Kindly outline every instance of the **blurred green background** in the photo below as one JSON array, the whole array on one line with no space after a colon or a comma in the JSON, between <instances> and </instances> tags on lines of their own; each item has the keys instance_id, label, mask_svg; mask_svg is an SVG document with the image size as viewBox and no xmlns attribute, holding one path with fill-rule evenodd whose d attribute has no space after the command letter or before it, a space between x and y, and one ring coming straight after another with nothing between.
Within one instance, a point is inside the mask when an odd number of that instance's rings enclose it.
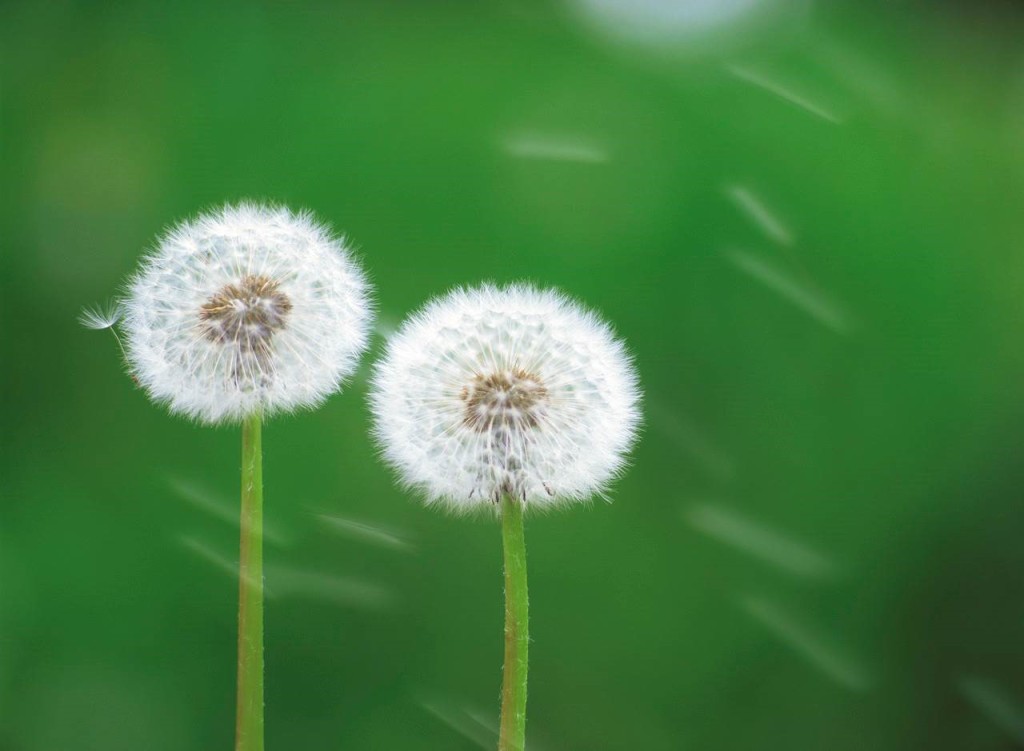
<instances>
[{"instance_id":1,"label":"blurred green background","mask_svg":"<svg viewBox=\"0 0 1024 751\"><path fill-rule=\"evenodd\" d=\"M611 319L635 353L645 390L645 434L611 502L528 519L533 629L529 731L532 749L1007 749L1024 745L1024 337L1024 22L1020 3L593 0L480 2L368 1L337 3L4 3L0 8L0 420L0 750L9 751L229 749L233 740L239 430L199 428L156 409L124 374L114 337L76 324L82 306L110 299L164 226L221 202L256 197L309 208L352 240L377 286L381 321L373 352L352 385L317 412L274 420L264 432L268 527L267 732L271 749L468 749L493 747L501 663L500 531L492 519L450 519L401 492L367 440L366 371L388 331L429 297L455 284L524 278L569 290Z\"/></svg>"}]
</instances>

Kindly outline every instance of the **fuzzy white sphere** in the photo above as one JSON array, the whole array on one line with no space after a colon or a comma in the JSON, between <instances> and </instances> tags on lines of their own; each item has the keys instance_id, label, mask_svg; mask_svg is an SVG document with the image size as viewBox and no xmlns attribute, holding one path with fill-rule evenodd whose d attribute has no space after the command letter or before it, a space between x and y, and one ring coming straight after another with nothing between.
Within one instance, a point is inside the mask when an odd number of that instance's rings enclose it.
<instances>
[{"instance_id":1,"label":"fuzzy white sphere","mask_svg":"<svg viewBox=\"0 0 1024 751\"><path fill-rule=\"evenodd\" d=\"M284 207L242 204L227 206L174 227L162 238L131 281L123 307L128 361L134 375L153 399L168 406L170 410L209 423L239 420L258 412L265 415L320 404L352 373L367 343L372 311L367 280L344 245L307 213L293 213Z\"/></svg>"},{"instance_id":2,"label":"fuzzy white sphere","mask_svg":"<svg viewBox=\"0 0 1024 751\"><path fill-rule=\"evenodd\" d=\"M605 322L558 292L525 286L461 288L433 301L403 324L375 369L371 397L376 436L386 460L396 468L406 484L423 492L429 501L445 504L457 511L495 503L506 493L534 507L547 507L600 494L623 467L638 430L640 397L637 377L628 353Z\"/></svg>"}]
</instances>

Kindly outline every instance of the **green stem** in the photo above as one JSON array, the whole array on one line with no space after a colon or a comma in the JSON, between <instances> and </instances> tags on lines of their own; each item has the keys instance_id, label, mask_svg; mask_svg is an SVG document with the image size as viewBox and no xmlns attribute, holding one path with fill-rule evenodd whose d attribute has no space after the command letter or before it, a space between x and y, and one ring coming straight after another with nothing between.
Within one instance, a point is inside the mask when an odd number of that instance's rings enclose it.
<instances>
[{"instance_id":1,"label":"green stem","mask_svg":"<svg viewBox=\"0 0 1024 751\"><path fill-rule=\"evenodd\" d=\"M240 534L237 710L235 750L240 751L263 751L264 747L263 562L263 521L262 516L263 494L261 437L261 416L256 414L245 419L242 430L242 478Z\"/></svg>"},{"instance_id":2,"label":"green stem","mask_svg":"<svg viewBox=\"0 0 1024 751\"><path fill-rule=\"evenodd\" d=\"M498 751L523 751L525 744L528 656L528 597L526 555L523 522L523 503L508 495L503 500L502 513L505 589L505 645L499 744Z\"/></svg>"}]
</instances>

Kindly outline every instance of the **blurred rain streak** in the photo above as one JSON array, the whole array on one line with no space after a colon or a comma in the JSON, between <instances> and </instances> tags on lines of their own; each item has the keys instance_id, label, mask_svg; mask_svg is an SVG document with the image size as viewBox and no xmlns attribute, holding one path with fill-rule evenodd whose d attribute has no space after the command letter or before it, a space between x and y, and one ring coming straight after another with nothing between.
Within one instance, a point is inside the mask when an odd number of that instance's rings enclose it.
<instances>
[{"instance_id":1,"label":"blurred rain streak","mask_svg":"<svg viewBox=\"0 0 1024 751\"><path fill-rule=\"evenodd\" d=\"M652 426L673 442L677 448L686 454L705 470L710 476L721 482L729 482L735 478L735 462L689 419L680 416L662 399L653 395L648 395L646 400L648 405L647 414Z\"/></svg>"},{"instance_id":2,"label":"blurred rain streak","mask_svg":"<svg viewBox=\"0 0 1024 751\"><path fill-rule=\"evenodd\" d=\"M393 594L379 585L359 579L326 574L315 571L279 566L267 566L266 579L269 587L282 598L297 598L332 601L336 603L369 610L384 610L393 606L396 600Z\"/></svg>"},{"instance_id":3,"label":"blurred rain streak","mask_svg":"<svg viewBox=\"0 0 1024 751\"><path fill-rule=\"evenodd\" d=\"M535 134L522 134L505 138L502 142L503 150L512 157L537 160L574 162L589 164L602 164L609 161L609 154L606 147L581 137L563 137Z\"/></svg>"},{"instance_id":4,"label":"blurred rain streak","mask_svg":"<svg viewBox=\"0 0 1024 751\"><path fill-rule=\"evenodd\" d=\"M756 255L737 249L724 250L725 257L738 269L753 279L761 283L811 316L820 323L840 334L849 334L853 326L846 313L835 303L830 300L822 293L795 279Z\"/></svg>"},{"instance_id":5,"label":"blurred rain streak","mask_svg":"<svg viewBox=\"0 0 1024 751\"><path fill-rule=\"evenodd\" d=\"M483 722L481 715L455 706L450 702L443 702L435 700L422 700L418 703L423 709L463 737L482 749L492 749L497 741L497 734L496 729L492 724Z\"/></svg>"},{"instance_id":6,"label":"blurred rain streak","mask_svg":"<svg viewBox=\"0 0 1024 751\"><path fill-rule=\"evenodd\" d=\"M734 64L727 66L728 72L737 79L768 92L816 117L835 125L842 124L843 119L826 106L813 102L806 96L795 91L789 84L781 82L777 79L743 65Z\"/></svg>"},{"instance_id":7,"label":"blurred rain streak","mask_svg":"<svg viewBox=\"0 0 1024 751\"><path fill-rule=\"evenodd\" d=\"M169 477L167 481L171 488L182 499L194 507L215 518L228 523L237 528L240 524L240 515L233 505L224 498L215 494L192 482L181 478ZM266 541L280 547L284 547L290 544L290 540L273 525L264 521L263 536Z\"/></svg>"},{"instance_id":8,"label":"blurred rain streak","mask_svg":"<svg viewBox=\"0 0 1024 751\"><path fill-rule=\"evenodd\" d=\"M743 596L738 599L738 604L746 613L763 626L773 635L800 655L812 666L832 681L852 691L863 692L870 688L871 680L866 671L850 659L840 654L839 650L824 637L796 619L776 605L761 597Z\"/></svg>"},{"instance_id":9,"label":"blurred rain streak","mask_svg":"<svg viewBox=\"0 0 1024 751\"><path fill-rule=\"evenodd\" d=\"M193 536L183 535L178 538L179 544L232 579L239 579L240 577L237 559L233 559L221 553L214 547ZM273 599L276 594L270 588L265 586L264 594L267 599Z\"/></svg>"},{"instance_id":10,"label":"blurred rain streak","mask_svg":"<svg viewBox=\"0 0 1024 751\"><path fill-rule=\"evenodd\" d=\"M765 204L751 189L741 185L730 185L725 188L726 194L734 203L767 237L784 246L791 246L794 242L794 234Z\"/></svg>"},{"instance_id":11,"label":"blurred rain streak","mask_svg":"<svg viewBox=\"0 0 1024 751\"><path fill-rule=\"evenodd\" d=\"M835 566L831 561L804 544L736 513L716 505L700 504L684 510L683 517L690 526L706 535L753 557L770 564L783 571L802 578L819 580L832 578L835 574Z\"/></svg>"},{"instance_id":12,"label":"blurred rain streak","mask_svg":"<svg viewBox=\"0 0 1024 751\"><path fill-rule=\"evenodd\" d=\"M321 513L316 513L315 517L322 527L338 535L351 539L363 541L376 546L403 552L411 552L415 549L408 540L406 535L379 525L337 515Z\"/></svg>"},{"instance_id":13,"label":"blurred rain streak","mask_svg":"<svg viewBox=\"0 0 1024 751\"><path fill-rule=\"evenodd\" d=\"M1024 746L1024 711L1019 703L1000 687L988 679L976 676L964 676L959 682L960 692L971 704L1018 743Z\"/></svg>"}]
</instances>

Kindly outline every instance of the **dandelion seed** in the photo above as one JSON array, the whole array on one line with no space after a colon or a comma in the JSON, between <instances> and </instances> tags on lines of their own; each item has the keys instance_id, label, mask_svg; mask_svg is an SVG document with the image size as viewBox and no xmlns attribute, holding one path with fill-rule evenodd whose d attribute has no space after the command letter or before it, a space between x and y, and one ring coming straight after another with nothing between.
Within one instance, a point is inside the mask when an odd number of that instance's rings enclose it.
<instances>
[{"instance_id":1,"label":"dandelion seed","mask_svg":"<svg viewBox=\"0 0 1024 751\"><path fill-rule=\"evenodd\" d=\"M105 306L92 306L83 308L78 317L79 324L90 330L102 330L111 329L119 323L122 317L123 311L120 303L115 301Z\"/></svg>"},{"instance_id":2,"label":"dandelion seed","mask_svg":"<svg viewBox=\"0 0 1024 751\"><path fill-rule=\"evenodd\" d=\"M78 317L79 324L90 330L110 330L125 362L129 360L121 339L117 332L116 325L122 320L124 312L123 304L119 301L114 301L104 306L94 306L83 308ZM136 385L140 385L134 374L132 377Z\"/></svg>"},{"instance_id":3,"label":"dandelion seed","mask_svg":"<svg viewBox=\"0 0 1024 751\"><path fill-rule=\"evenodd\" d=\"M351 375L367 343L371 314L366 280L343 244L305 213L294 214L282 207L242 204L227 207L176 227L166 234L132 281L125 304L128 358L133 372L154 400L167 404L171 411L207 422L236 421L258 412L264 415L318 405Z\"/></svg>"},{"instance_id":4,"label":"dandelion seed","mask_svg":"<svg viewBox=\"0 0 1024 751\"><path fill-rule=\"evenodd\" d=\"M559 293L520 286L501 288L486 286L471 290L459 290L431 303L403 325L375 369L372 398L376 435L386 459L397 468L404 482L424 492L429 502L438 502L460 511L496 503L505 494L521 500L528 506L544 507L601 494L623 467L639 421L637 379L625 350L606 324Z\"/></svg>"}]
</instances>

